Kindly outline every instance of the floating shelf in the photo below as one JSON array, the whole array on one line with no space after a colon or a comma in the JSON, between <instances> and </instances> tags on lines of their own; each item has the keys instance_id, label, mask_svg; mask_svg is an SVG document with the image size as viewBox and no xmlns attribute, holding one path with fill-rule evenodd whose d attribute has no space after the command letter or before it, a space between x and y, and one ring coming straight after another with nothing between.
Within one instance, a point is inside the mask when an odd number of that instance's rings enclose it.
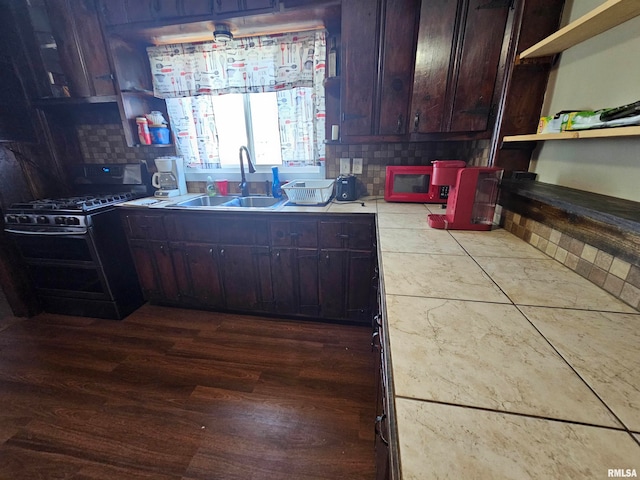
<instances>
[{"instance_id":1,"label":"floating shelf","mask_svg":"<svg viewBox=\"0 0 640 480\"><path fill-rule=\"evenodd\" d=\"M609 0L600 6L524 51L520 55L520 59L527 58L547 56L559 53L577 44L640 15L640 0Z\"/></svg>"},{"instance_id":2,"label":"floating shelf","mask_svg":"<svg viewBox=\"0 0 640 480\"><path fill-rule=\"evenodd\" d=\"M631 136L640 136L640 126L632 126L628 127L619 127L588 130L572 131L568 131L557 133L520 135L510 136L505 136L503 140L505 142L545 141L550 140L568 140L573 139L596 138L618 137Z\"/></svg>"}]
</instances>

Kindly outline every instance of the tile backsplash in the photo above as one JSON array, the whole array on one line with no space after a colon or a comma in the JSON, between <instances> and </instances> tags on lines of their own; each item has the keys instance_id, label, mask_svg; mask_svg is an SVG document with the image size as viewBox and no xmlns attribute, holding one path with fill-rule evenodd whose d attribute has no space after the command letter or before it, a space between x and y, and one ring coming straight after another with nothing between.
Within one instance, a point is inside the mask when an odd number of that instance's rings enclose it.
<instances>
[{"instance_id":1,"label":"tile backsplash","mask_svg":"<svg viewBox=\"0 0 640 480\"><path fill-rule=\"evenodd\" d=\"M432 160L465 160L470 165L487 166L490 142L486 140L474 141L444 142L406 142L373 144L326 144L326 178L336 178L339 174L339 166L340 158L363 158L363 174L357 177L368 195L384 196L385 169L386 165L429 165ZM128 147L121 124L77 125L77 132L84 163L131 163L145 159L153 170L153 160L160 156L175 155L175 149L171 147ZM189 191L198 192L204 189L205 182L190 182Z\"/></svg>"},{"instance_id":2,"label":"tile backsplash","mask_svg":"<svg viewBox=\"0 0 640 480\"><path fill-rule=\"evenodd\" d=\"M386 165L429 165L432 160L465 160L469 165L484 166L488 164L488 159L490 142L486 140L478 141L454 142L409 142L374 144L326 144L326 178L336 178L339 174L340 158L363 158L363 173L357 177L370 196L384 196L385 171Z\"/></svg>"},{"instance_id":3,"label":"tile backsplash","mask_svg":"<svg viewBox=\"0 0 640 480\"><path fill-rule=\"evenodd\" d=\"M152 161L157 157L175 155L175 148L171 147L156 147L152 146L134 147L128 147L121 124L101 124L99 125L77 125L77 132L83 158L85 163L134 163L141 160L146 160L151 168L155 167Z\"/></svg>"},{"instance_id":4,"label":"tile backsplash","mask_svg":"<svg viewBox=\"0 0 640 480\"><path fill-rule=\"evenodd\" d=\"M552 258L566 266L636 309L640 310L640 265L630 263L607 252L534 220L502 208L501 223L504 228L535 247Z\"/></svg>"}]
</instances>

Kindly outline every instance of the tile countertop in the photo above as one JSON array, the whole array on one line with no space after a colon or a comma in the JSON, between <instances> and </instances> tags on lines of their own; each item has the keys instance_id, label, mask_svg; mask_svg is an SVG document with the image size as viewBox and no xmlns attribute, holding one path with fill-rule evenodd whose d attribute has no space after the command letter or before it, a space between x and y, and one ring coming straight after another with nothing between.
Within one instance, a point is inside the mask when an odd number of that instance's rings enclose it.
<instances>
[{"instance_id":1,"label":"tile countertop","mask_svg":"<svg viewBox=\"0 0 640 480\"><path fill-rule=\"evenodd\" d=\"M402 479L601 479L609 477L609 469L640 470L640 313L513 235L501 229L485 232L431 230L425 218L430 209L442 213L436 206L391 204L379 200L376 207L383 277Z\"/></svg>"}]
</instances>

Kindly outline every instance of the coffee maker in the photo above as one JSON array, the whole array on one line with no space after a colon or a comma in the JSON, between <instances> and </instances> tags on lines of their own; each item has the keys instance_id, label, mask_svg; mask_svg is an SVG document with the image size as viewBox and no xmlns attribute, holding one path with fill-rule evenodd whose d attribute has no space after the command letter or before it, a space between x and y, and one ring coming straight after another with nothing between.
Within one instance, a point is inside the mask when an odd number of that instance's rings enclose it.
<instances>
[{"instance_id":1,"label":"coffee maker","mask_svg":"<svg viewBox=\"0 0 640 480\"><path fill-rule=\"evenodd\" d=\"M154 195L155 197L166 198L182 195L187 193L186 183L184 173L184 166L182 157L160 157L155 159L155 163L158 171L152 175L152 184L157 190Z\"/></svg>"},{"instance_id":2,"label":"coffee maker","mask_svg":"<svg viewBox=\"0 0 640 480\"><path fill-rule=\"evenodd\" d=\"M439 229L462 230L488 230L492 228L499 183L502 177L503 169L492 167L467 167L464 161L446 160L433 162L433 172L431 180L432 185L439 186L449 186L446 214L428 214L428 223L430 227Z\"/></svg>"}]
</instances>

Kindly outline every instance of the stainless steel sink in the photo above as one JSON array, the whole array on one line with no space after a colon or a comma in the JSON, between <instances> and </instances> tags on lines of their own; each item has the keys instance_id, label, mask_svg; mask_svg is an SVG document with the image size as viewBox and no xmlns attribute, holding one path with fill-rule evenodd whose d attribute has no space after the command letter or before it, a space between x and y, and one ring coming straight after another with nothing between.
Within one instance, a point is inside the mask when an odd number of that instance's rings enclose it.
<instances>
[{"instance_id":1,"label":"stainless steel sink","mask_svg":"<svg viewBox=\"0 0 640 480\"><path fill-rule=\"evenodd\" d=\"M224 206L234 206L248 208L266 208L275 207L282 203L283 199L276 198L264 196L249 196L245 197L240 197L232 201Z\"/></svg>"},{"instance_id":2,"label":"stainless steel sink","mask_svg":"<svg viewBox=\"0 0 640 480\"><path fill-rule=\"evenodd\" d=\"M205 195L197 197L181 202L177 203L176 206L185 207L204 207L219 206L223 204L234 200L239 197L233 196L209 196Z\"/></svg>"},{"instance_id":3,"label":"stainless steel sink","mask_svg":"<svg viewBox=\"0 0 640 480\"><path fill-rule=\"evenodd\" d=\"M233 196L215 196L211 197L204 195L178 203L174 206L181 207L203 207L201 208L212 207L259 208L264 209L275 208L285 202L286 198L279 199L266 196L249 196L245 197Z\"/></svg>"}]
</instances>

